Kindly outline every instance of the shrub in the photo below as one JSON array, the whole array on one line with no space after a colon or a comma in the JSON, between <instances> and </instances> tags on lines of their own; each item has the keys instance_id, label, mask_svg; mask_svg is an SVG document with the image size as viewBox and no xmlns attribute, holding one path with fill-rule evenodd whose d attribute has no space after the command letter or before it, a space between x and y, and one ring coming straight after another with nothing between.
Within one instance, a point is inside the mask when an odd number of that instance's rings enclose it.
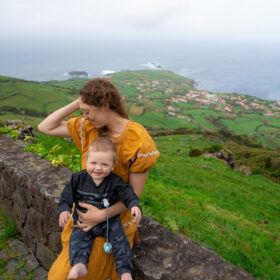
<instances>
[{"instance_id":1,"label":"shrub","mask_svg":"<svg viewBox=\"0 0 280 280\"><path fill-rule=\"evenodd\" d=\"M189 152L189 156L192 157L197 157L202 155L202 151L198 149L191 149Z\"/></svg>"},{"instance_id":2,"label":"shrub","mask_svg":"<svg viewBox=\"0 0 280 280\"><path fill-rule=\"evenodd\" d=\"M222 145L216 144L214 144L208 147L204 148L203 152L210 153L214 153L220 151L222 149Z\"/></svg>"}]
</instances>

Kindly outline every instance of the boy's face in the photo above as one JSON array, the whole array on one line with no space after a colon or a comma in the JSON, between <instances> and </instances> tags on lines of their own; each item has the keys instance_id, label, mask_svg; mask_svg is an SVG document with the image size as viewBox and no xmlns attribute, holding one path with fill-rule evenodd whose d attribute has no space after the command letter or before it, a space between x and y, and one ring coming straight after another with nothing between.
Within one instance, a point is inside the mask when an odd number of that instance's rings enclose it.
<instances>
[{"instance_id":1,"label":"boy's face","mask_svg":"<svg viewBox=\"0 0 280 280\"><path fill-rule=\"evenodd\" d=\"M95 180L101 180L110 174L114 167L114 161L112 152L108 151L89 151L86 167L87 167L87 171L90 176Z\"/></svg>"}]
</instances>

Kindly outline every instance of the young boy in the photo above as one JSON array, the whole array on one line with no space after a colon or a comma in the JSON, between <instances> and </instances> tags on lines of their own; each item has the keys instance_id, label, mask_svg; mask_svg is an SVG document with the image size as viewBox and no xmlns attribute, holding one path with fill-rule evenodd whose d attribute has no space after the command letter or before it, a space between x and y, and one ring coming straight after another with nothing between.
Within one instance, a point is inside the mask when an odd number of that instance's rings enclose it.
<instances>
[{"instance_id":1,"label":"young boy","mask_svg":"<svg viewBox=\"0 0 280 280\"><path fill-rule=\"evenodd\" d=\"M134 215L137 222L141 221L141 211L139 207L139 200L132 187L123 182L121 178L112 172L116 161L114 145L108 138L100 137L90 146L87 157L86 170L73 174L71 180L66 186L62 192L58 207L59 219L59 225L63 228L69 218L73 203L75 203L75 207L73 215L74 222L78 222L78 217L76 209L83 211L78 202L83 202L91 204L99 208L106 208L106 198L110 206L118 201L122 201L127 208L131 209L131 214ZM86 232L78 228L74 228L71 234L70 243L70 260L72 267L68 275L68 279L74 279L87 275L87 265L93 241L96 236L106 236L107 230L107 225L104 221ZM112 245L112 250L116 263L116 268L122 280L132 280L131 272L132 267L129 244L123 230L122 224L120 222L119 217L114 217L109 219L109 241Z\"/></svg>"}]
</instances>

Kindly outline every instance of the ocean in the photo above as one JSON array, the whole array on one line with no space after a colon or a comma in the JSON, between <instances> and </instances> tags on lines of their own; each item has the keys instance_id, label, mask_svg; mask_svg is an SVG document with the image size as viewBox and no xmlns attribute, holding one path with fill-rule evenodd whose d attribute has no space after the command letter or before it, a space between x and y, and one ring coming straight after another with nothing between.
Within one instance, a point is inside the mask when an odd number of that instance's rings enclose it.
<instances>
[{"instance_id":1,"label":"ocean","mask_svg":"<svg viewBox=\"0 0 280 280\"><path fill-rule=\"evenodd\" d=\"M137 44L101 44L73 44L69 43L56 45L52 44L39 46L35 44L10 46L6 44L0 46L0 75L3 75L38 81L57 80L63 80L68 78L67 73L74 70L87 71L90 76L94 77L103 75L111 72L124 70L153 69L155 64L159 65L165 70L170 70L195 80L197 88L215 92L242 93L252 95L263 99L274 100L280 100L280 58L279 45L255 43L190 42L182 44L163 43L159 44L142 42Z\"/></svg>"}]
</instances>

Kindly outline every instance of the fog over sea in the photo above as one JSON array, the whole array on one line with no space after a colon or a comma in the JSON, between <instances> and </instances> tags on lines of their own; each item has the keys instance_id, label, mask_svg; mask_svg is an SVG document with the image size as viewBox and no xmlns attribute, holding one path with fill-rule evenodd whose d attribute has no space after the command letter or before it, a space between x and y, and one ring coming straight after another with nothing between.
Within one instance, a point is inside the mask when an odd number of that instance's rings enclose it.
<instances>
[{"instance_id":1,"label":"fog over sea","mask_svg":"<svg viewBox=\"0 0 280 280\"><path fill-rule=\"evenodd\" d=\"M181 44L170 44L166 43L158 44L139 43L134 45L121 43L117 44L103 43L86 45L77 42L57 45L51 44L24 44L20 45L12 44L1 44L0 49L0 75L12 76L29 80L43 81L55 79L60 80L68 79L67 73L75 70L86 71L90 76L95 77L111 71L146 69L154 68L152 63L158 63L165 70L170 70L195 80L197 88L217 92L233 92L249 94L263 99L280 100L280 58L279 45L255 43L226 43L192 42Z\"/></svg>"}]
</instances>

